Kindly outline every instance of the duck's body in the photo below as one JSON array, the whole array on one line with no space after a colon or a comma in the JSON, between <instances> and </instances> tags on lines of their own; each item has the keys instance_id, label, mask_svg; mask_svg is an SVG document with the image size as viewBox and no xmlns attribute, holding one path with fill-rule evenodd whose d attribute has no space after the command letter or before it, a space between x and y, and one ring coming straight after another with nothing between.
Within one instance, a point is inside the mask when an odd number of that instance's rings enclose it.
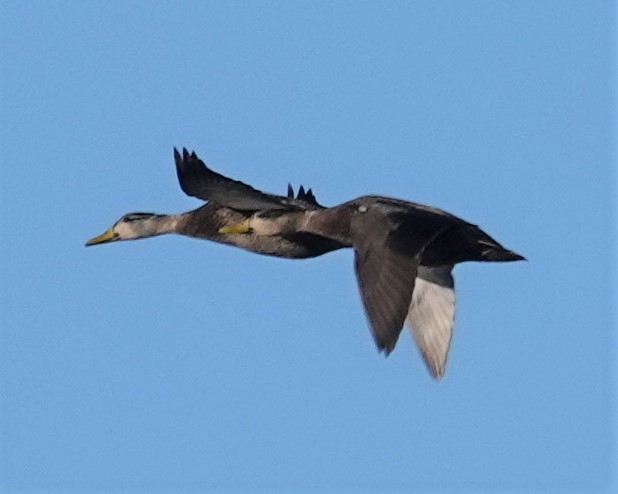
<instances>
[{"instance_id":1,"label":"duck's body","mask_svg":"<svg viewBox=\"0 0 618 494\"><path fill-rule=\"evenodd\" d=\"M281 212L277 210L258 211L240 222L245 224L235 231L255 235L260 238L271 237L296 239L303 235L311 235L337 243L344 247L353 247L360 237L366 240L374 238L381 228L386 229L383 234L396 235L398 242L407 250L417 242L421 242L423 247L419 253L419 264L427 267L471 261L510 261L523 259L519 255L505 248L478 227L440 209L402 200L381 196L363 196L333 207L300 212ZM224 227L224 231L232 231L235 229Z\"/></svg>"},{"instance_id":2,"label":"duck's body","mask_svg":"<svg viewBox=\"0 0 618 494\"><path fill-rule=\"evenodd\" d=\"M184 150L182 155L174 150L179 181L184 192L209 202L200 208L178 215L160 215L137 213L126 215L103 234L90 240L87 245L126 239L142 238L167 233L175 233L236 246L260 254L297 259L315 257L340 248L353 248L355 252L355 266L361 294L377 346L387 354L393 350L403 325L407 323L431 373L436 378L440 378L444 371L453 328L455 299L452 269L455 264L467 261L483 261L502 262L519 260L523 257L505 248L476 226L438 208L381 196L364 196L328 209L318 204L310 189L306 191L301 187L296 197L289 186L287 196L268 194L213 172L194 154Z\"/></svg>"},{"instance_id":3,"label":"duck's body","mask_svg":"<svg viewBox=\"0 0 618 494\"><path fill-rule=\"evenodd\" d=\"M265 236L250 232L241 235L233 233L223 233L221 230L232 225L242 224L251 217L251 213L236 210L211 202L197 209L178 216L178 224L175 232L187 236L209 240L238 247L255 253L278 257L296 259L312 258L346 246L333 241L317 241L313 235L299 235L295 237L273 236Z\"/></svg>"}]
</instances>

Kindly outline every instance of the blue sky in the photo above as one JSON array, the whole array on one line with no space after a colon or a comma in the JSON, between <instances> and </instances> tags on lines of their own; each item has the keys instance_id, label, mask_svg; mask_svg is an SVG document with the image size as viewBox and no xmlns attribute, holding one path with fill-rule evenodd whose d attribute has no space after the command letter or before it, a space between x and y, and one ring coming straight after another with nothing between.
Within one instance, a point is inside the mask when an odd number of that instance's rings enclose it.
<instances>
[{"instance_id":1,"label":"blue sky","mask_svg":"<svg viewBox=\"0 0 618 494\"><path fill-rule=\"evenodd\" d=\"M0 488L6 492L190 492L387 492L612 491L615 487L615 313L616 131L616 14L612 2L534 1L284 2L2 2L0 9L0 136L3 164L0 169L2 223L0 305ZM461 265L455 270L458 300L455 335L445 379L432 382L406 332L388 360L375 351L359 299L349 250L306 261L277 260L206 242L174 236L84 249L83 242L112 224L121 214L134 211L181 212L201 204L180 191L173 166L172 146L193 148L216 170L268 191L283 193L288 182L312 187L321 203L334 204L371 192L433 204L464 217L528 258L528 263Z\"/></svg>"}]
</instances>

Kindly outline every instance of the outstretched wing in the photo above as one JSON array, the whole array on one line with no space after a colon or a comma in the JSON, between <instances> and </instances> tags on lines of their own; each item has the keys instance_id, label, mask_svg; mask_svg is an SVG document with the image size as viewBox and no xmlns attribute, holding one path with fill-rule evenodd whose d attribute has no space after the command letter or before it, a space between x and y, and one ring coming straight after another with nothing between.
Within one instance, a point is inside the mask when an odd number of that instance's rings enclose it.
<instances>
[{"instance_id":1,"label":"outstretched wing","mask_svg":"<svg viewBox=\"0 0 618 494\"><path fill-rule=\"evenodd\" d=\"M393 350L403 326L411 304L419 262L424 248L435 236L439 231L432 228L417 228L411 236L405 216L372 210L353 220L351 231L352 242L355 252L355 267L361 295L377 346L388 354Z\"/></svg>"},{"instance_id":2,"label":"outstretched wing","mask_svg":"<svg viewBox=\"0 0 618 494\"><path fill-rule=\"evenodd\" d=\"M374 241L355 246L355 267L361 296L377 347L388 355L394 349L406 317L412 296L418 263L418 256L403 255L389 247L387 236Z\"/></svg>"},{"instance_id":3,"label":"outstretched wing","mask_svg":"<svg viewBox=\"0 0 618 494\"><path fill-rule=\"evenodd\" d=\"M436 379L440 379L444 373L454 325L455 300L454 281L451 273L453 265L431 267L419 266L414 290L406 322L409 327L414 340L432 376Z\"/></svg>"},{"instance_id":4,"label":"outstretched wing","mask_svg":"<svg viewBox=\"0 0 618 494\"><path fill-rule=\"evenodd\" d=\"M248 211L283 209L297 209L293 202L282 196L267 194L239 181L234 180L217 173L208 168L203 161L199 159L195 152L189 153L184 147L181 155L175 147L174 154L179 182L182 189L186 194L207 201L215 202L234 209Z\"/></svg>"}]
</instances>

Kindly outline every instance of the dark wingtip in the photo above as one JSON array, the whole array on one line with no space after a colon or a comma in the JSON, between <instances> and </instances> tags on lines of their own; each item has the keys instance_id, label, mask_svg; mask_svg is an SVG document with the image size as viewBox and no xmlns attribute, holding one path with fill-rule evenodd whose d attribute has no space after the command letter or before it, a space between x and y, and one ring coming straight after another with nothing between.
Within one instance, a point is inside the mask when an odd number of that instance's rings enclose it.
<instances>
[{"instance_id":1,"label":"dark wingtip","mask_svg":"<svg viewBox=\"0 0 618 494\"><path fill-rule=\"evenodd\" d=\"M383 353L385 358L386 358L391 354L394 349L396 344L396 340L394 341L384 341L375 334L373 334L374 340L379 353Z\"/></svg>"},{"instance_id":2,"label":"dark wingtip","mask_svg":"<svg viewBox=\"0 0 618 494\"><path fill-rule=\"evenodd\" d=\"M312 188L309 188L306 193L306 200L314 204L317 204L316 198L315 197L311 189Z\"/></svg>"},{"instance_id":3,"label":"dark wingtip","mask_svg":"<svg viewBox=\"0 0 618 494\"><path fill-rule=\"evenodd\" d=\"M190 196L196 196L196 185L202 178L202 172L204 165L194 152L189 153L186 147L182 147L182 155L175 146L174 149L174 154L179 184L184 193Z\"/></svg>"},{"instance_id":4,"label":"dark wingtip","mask_svg":"<svg viewBox=\"0 0 618 494\"><path fill-rule=\"evenodd\" d=\"M287 197L290 198L294 198L294 193L292 185L289 183L288 182L287 191Z\"/></svg>"}]
</instances>

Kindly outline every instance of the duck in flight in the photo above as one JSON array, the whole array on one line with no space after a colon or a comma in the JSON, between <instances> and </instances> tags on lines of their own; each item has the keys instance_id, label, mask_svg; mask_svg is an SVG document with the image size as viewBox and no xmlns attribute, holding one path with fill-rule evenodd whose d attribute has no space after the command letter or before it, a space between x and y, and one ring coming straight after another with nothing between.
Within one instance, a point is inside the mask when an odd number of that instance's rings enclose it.
<instances>
[{"instance_id":1,"label":"duck in flight","mask_svg":"<svg viewBox=\"0 0 618 494\"><path fill-rule=\"evenodd\" d=\"M431 375L437 380L443 376L453 331L455 298L452 270L455 264L467 261L504 262L523 260L522 256L504 247L476 226L438 208L382 196L365 196L328 208L319 204L312 191L300 187L296 195L290 185L286 196L265 193L241 182L228 178L213 171L193 153L183 149L183 154L173 149L180 186L186 194L207 201L202 207L177 215L165 215L150 213L133 213L125 215L102 234L89 240L87 246L122 240L129 240L171 233L175 233L236 246L257 253L279 257L298 259L315 257L342 248L354 249L355 268L361 296L377 347L387 355L393 350L404 325L408 326Z\"/></svg>"}]
</instances>

